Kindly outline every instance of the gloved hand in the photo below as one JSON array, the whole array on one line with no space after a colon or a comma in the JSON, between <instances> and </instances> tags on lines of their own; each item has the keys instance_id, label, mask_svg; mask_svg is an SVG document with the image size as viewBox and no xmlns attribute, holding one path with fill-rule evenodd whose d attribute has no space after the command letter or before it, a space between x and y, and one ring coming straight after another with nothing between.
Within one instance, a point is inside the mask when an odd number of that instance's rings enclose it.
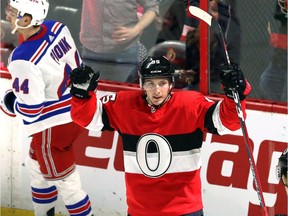
<instances>
[{"instance_id":1,"label":"gloved hand","mask_svg":"<svg viewBox=\"0 0 288 216\"><path fill-rule=\"evenodd\" d=\"M14 103L16 99L16 97L13 92L11 88L10 90L6 91L4 96L3 97L2 99L1 97L1 109L3 112L9 116L14 117L16 116L14 110Z\"/></svg>"},{"instance_id":2,"label":"gloved hand","mask_svg":"<svg viewBox=\"0 0 288 216\"><path fill-rule=\"evenodd\" d=\"M86 65L81 65L81 67L76 68L71 71L70 76L70 81L69 86L71 87L70 94L78 98L85 99L90 98L90 96L89 92L92 92L96 90L98 83L98 82L100 75L98 71L94 72L92 68Z\"/></svg>"},{"instance_id":3,"label":"gloved hand","mask_svg":"<svg viewBox=\"0 0 288 216\"><path fill-rule=\"evenodd\" d=\"M232 89L238 92L240 100L242 100L246 98L246 96L250 94L251 90L251 86L245 78L243 73L239 67L237 65L233 64L229 65L226 64L220 65L217 69L219 73L224 92L225 92L226 96L233 99Z\"/></svg>"}]
</instances>

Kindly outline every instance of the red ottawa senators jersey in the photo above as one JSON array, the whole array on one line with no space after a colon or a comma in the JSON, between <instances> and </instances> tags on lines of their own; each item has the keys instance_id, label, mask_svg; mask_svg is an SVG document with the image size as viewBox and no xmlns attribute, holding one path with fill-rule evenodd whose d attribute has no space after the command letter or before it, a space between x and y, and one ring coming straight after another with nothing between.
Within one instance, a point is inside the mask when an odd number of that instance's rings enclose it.
<instances>
[{"instance_id":1,"label":"red ottawa senators jersey","mask_svg":"<svg viewBox=\"0 0 288 216\"><path fill-rule=\"evenodd\" d=\"M111 128L119 132L123 141L125 176L128 213L133 216L172 216L181 215L197 211L203 208L202 202L200 173L201 167L201 149L204 131L219 134L231 133L240 127L238 118L233 99L226 98L220 102L216 103L205 97L200 93L193 91L174 92L171 98L162 106L156 109L148 105L141 91L123 91L105 96L99 100L94 96L87 100L83 100L73 97L71 113L73 120L77 123L91 130L103 130Z\"/></svg>"}]
</instances>

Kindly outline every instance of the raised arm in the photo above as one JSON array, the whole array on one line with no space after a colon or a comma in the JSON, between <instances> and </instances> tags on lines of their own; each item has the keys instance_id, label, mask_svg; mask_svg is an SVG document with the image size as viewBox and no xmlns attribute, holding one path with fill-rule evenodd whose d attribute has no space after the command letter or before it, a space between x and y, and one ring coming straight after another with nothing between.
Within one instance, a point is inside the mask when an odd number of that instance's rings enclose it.
<instances>
[{"instance_id":1,"label":"raised arm","mask_svg":"<svg viewBox=\"0 0 288 216\"><path fill-rule=\"evenodd\" d=\"M213 121L213 127L210 126L212 132L216 132L221 135L228 134L232 131L238 130L240 127L240 121L239 121L235 103L233 99L232 90L233 89L237 91L239 95L241 102L242 107L243 115L246 119L246 114L245 109L246 105L245 100L246 96L251 92L251 87L247 80L246 80L242 71L238 66L234 65L221 65L218 69L220 75L222 87L225 93L226 97L207 112L205 120L206 124Z\"/></svg>"},{"instance_id":2,"label":"raised arm","mask_svg":"<svg viewBox=\"0 0 288 216\"><path fill-rule=\"evenodd\" d=\"M71 105L71 116L74 122L83 127L87 127L91 122L94 117L96 112L99 111L99 116L101 116L99 109L100 105L96 97L95 91L96 91L100 75L98 71L94 72L89 66L82 65L82 66L73 70L70 75L70 83L68 83L69 87L71 88L70 92L72 96ZM100 118L99 124L100 130L102 124Z\"/></svg>"},{"instance_id":3,"label":"raised arm","mask_svg":"<svg viewBox=\"0 0 288 216\"><path fill-rule=\"evenodd\" d=\"M246 119L246 115L245 108L246 106L245 99L251 92L252 88L248 81L246 80L242 71L238 66L233 64L229 65L224 64L218 68L220 75L221 82L226 96L224 100L220 109L220 117L223 124L231 130L235 130L240 128L240 125L236 108L235 103L233 98L232 89L238 92L241 103L243 110L243 114ZM237 124L234 124L236 120Z\"/></svg>"}]
</instances>

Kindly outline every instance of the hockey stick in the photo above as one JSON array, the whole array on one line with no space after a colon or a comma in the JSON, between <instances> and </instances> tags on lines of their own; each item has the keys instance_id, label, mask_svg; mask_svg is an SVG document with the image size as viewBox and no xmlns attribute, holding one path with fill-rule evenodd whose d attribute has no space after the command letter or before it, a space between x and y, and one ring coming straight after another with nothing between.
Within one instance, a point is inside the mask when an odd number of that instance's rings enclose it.
<instances>
[{"instance_id":1,"label":"hockey stick","mask_svg":"<svg viewBox=\"0 0 288 216\"><path fill-rule=\"evenodd\" d=\"M249 137L245 121L243 114L243 110L240 102L239 95L236 89L232 89L233 98L236 106L236 108L240 122L241 128L246 146L246 148L250 165L250 169L251 169L258 197L260 204L264 211L265 216L268 216L268 213L267 208L265 204L263 193L257 169L254 158L252 152L251 144L249 141ZM189 6L189 11L192 15L205 22L211 27L212 27L216 35L219 35L220 42L223 49L225 53L227 64L230 65L230 59L228 54L227 47L224 36L223 35L221 27L217 21L208 13L205 11L197 7L193 6Z\"/></svg>"}]
</instances>

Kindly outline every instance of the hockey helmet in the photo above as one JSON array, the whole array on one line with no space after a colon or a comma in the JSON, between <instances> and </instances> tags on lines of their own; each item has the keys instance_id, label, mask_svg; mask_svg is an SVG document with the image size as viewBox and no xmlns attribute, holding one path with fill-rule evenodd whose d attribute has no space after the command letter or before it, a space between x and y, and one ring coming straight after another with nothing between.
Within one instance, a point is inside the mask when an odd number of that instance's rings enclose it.
<instances>
[{"instance_id":1,"label":"hockey helmet","mask_svg":"<svg viewBox=\"0 0 288 216\"><path fill-rule=\"evenodd\" d=\"M47 16L49 8L49 4L48 0L10 0L9 2L10 6L18 10L17 17L15 24L18 27L16 28L21 28L21 27L17 25L18 20L22 18L25 14L28 14L32 16L32 19L30 25L24 28L26 28L32 26L37 26L41 24ZM15 29L13 33L16 31Z\"/></svg>"},{"instance_id":2,"label":"hockey helmet","mask_svg":"<svg viewBox=\"0 0 288 216\"><path fill-rule=\"evenodd\" d=\"M149 56L165 56L169 61L172 66L176 69L184 68L185 67L186 57L186 45L184 42L171 40L169 41L165 41L157 44L150 49L148 53Z\"/></svg>"},{"instance_id":3,"label":"hockey helmet","mask_svg":"<svg viewBox=\"0 0 288 216\"><path fill-rule=\"evenodd\" d=\"M287 160L288 148L286 148L283 152L278 160L277 171L277 178L280 179L281 179L283 175L287 177Z\"/></svg>"},{"instance_id":4,"label":"hockey helmet","mask_svg":"<svg viewBox=\"0 0 288 216\"><path fill-rule=\"evenodd\" d=\"M145 78L171 78L171 82L174 84L175 69L172 67L168 59L162 56L158 57L154 57L148 56L143 62L139 72L140 82L141 86L143 83Z\"/></svg>"}]
</instances>

